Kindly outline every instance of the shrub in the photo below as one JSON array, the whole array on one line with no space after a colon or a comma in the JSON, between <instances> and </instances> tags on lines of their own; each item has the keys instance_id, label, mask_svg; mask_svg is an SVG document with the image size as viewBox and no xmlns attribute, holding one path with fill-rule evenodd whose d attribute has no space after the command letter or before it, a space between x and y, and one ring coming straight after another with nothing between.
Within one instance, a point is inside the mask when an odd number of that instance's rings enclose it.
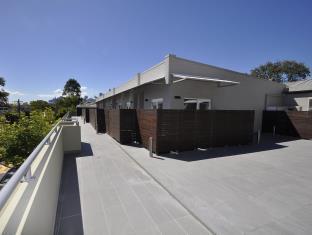
<instances>
[{"instance_id":1,"label":"shrub","mask_svg":"<svg viewBox=\"0 0 312 235\"><path fill-rule=\"evenodd\" d=\"M0 122L0 160L5 161L6 164L12 164L15 166L20 166L23 162L46 135L52 127L55 121L55 117L53 111L48 108L43 111L35 111L30 113L30 116L26 116L22 113L18 122L10 124L5 123L3 119Z\"/></svg>"}]
</instances>

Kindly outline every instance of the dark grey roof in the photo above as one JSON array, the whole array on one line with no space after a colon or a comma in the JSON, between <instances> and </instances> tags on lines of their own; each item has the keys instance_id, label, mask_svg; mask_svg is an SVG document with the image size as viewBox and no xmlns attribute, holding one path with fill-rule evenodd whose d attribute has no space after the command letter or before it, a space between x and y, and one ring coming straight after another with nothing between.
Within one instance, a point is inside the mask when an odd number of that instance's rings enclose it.
<instances>
[{"instance_id":1,"label":"dark grey roof","mask_svg":"<svg viewBox=\"0 0 312 235\"><path fill-rule=\"evenodd\" d=\"M77 105L77 107L82 108L96 108L96 104L94 103L83 103L85 104L81 104Z\"/></svg>"},{"instance_id":2,"label":"dark grey roof","mask_svg":"<svg viewBox=\"0 0 312 235\"><path fill-rule=\"evenodd\" d=\"M293 82L288 82L284 84L288 87L288 92L297 92L312 91L312 78L309 78L304 80Z\"/></svg>"}]
</instances>

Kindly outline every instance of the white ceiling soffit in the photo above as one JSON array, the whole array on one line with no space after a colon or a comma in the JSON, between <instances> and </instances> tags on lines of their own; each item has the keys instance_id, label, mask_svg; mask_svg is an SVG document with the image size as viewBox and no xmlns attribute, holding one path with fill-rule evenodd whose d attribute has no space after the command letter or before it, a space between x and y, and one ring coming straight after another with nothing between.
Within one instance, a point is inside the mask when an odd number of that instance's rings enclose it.
<instances>
[{"instance_id":1,"label":"white ceiling soffit","mask_svg":"<svg viewBox=\"0 0 312 235\"><path fill-rule=\"evenodd\" d=\"M220 79L207 77L203 77L190 75L180 74L174 74L173 72L172 76L175 78L178 78L178 80L174 80L173 83L182 82L180 81L189 80L195 80L200 81L215 82L221 84L233 85L237 85L241 83L239 82L238 82L227 80Z\"/></svg>"}]
</instances>

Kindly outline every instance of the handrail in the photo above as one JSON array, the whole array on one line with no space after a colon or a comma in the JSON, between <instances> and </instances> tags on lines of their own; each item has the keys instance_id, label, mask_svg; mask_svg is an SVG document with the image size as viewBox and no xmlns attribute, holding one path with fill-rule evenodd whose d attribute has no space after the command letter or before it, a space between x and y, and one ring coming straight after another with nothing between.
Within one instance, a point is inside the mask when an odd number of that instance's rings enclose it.
<instances>
[{"instance_id":1,"label":"handrail","mask_svg":"<svg viewBox=\"0 0 312 235\"><path fill-rule=\"evenodd\" d=\"M24 177L31 178L31 165L36 158L38 154L42 149L44 145L48 142L49 143L50 138L53 133L57 133L59 130L57 129L62 122L64 122L65 115L67 120L68 114L67 112L62 119L58 122L57 123L46 136L37 146L18 169L10 179L4 186L0 191L0 211L2 210L12 193L15 189L18 184L18 183L22 181Z\"/></svg>"}]
</instances>

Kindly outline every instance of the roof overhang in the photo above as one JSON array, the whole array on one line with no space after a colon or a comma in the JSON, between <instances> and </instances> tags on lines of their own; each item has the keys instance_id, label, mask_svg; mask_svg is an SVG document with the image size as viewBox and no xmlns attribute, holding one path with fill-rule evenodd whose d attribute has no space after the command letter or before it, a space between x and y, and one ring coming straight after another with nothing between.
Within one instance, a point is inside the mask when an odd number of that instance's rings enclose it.
<instances>
[{"instance_id":1,"label":"roof overhang","mask_svg":"<svg viewBox=\"0 0 312 235\"><path fill-rule=\"evenodd\" d=\"M96 108L96 104L88 105L81 104L76 106L78 108Z\"/></svg>"},{"instance_id":2,"label":"roof overhang","mask_svg":"<svg viewBox=\"0 0 312 235\"><path fill-rule=\"evenodd\" d=\"M308 93L312 93L312 90L290 90L292 91L287 90L282 93L287 94L293 94Z\"/></svg>"},{"instance_id":3,"label":"roof overhang","mask_svg":"<svg viewBox=\"0 0 312 235\"><path fill-rule=\"evenodd\" d=\"M222 87L224 86L228 86L237 85L241 83L239 82L228 80L226 80L217 78L198 76L182 74L177 74L173 73L172 76L178 80L173 80L173 83L176 83L188 80L201 81L207 82L211 82L218 83L218 85Z\"/></svg>"}]
</instances>

